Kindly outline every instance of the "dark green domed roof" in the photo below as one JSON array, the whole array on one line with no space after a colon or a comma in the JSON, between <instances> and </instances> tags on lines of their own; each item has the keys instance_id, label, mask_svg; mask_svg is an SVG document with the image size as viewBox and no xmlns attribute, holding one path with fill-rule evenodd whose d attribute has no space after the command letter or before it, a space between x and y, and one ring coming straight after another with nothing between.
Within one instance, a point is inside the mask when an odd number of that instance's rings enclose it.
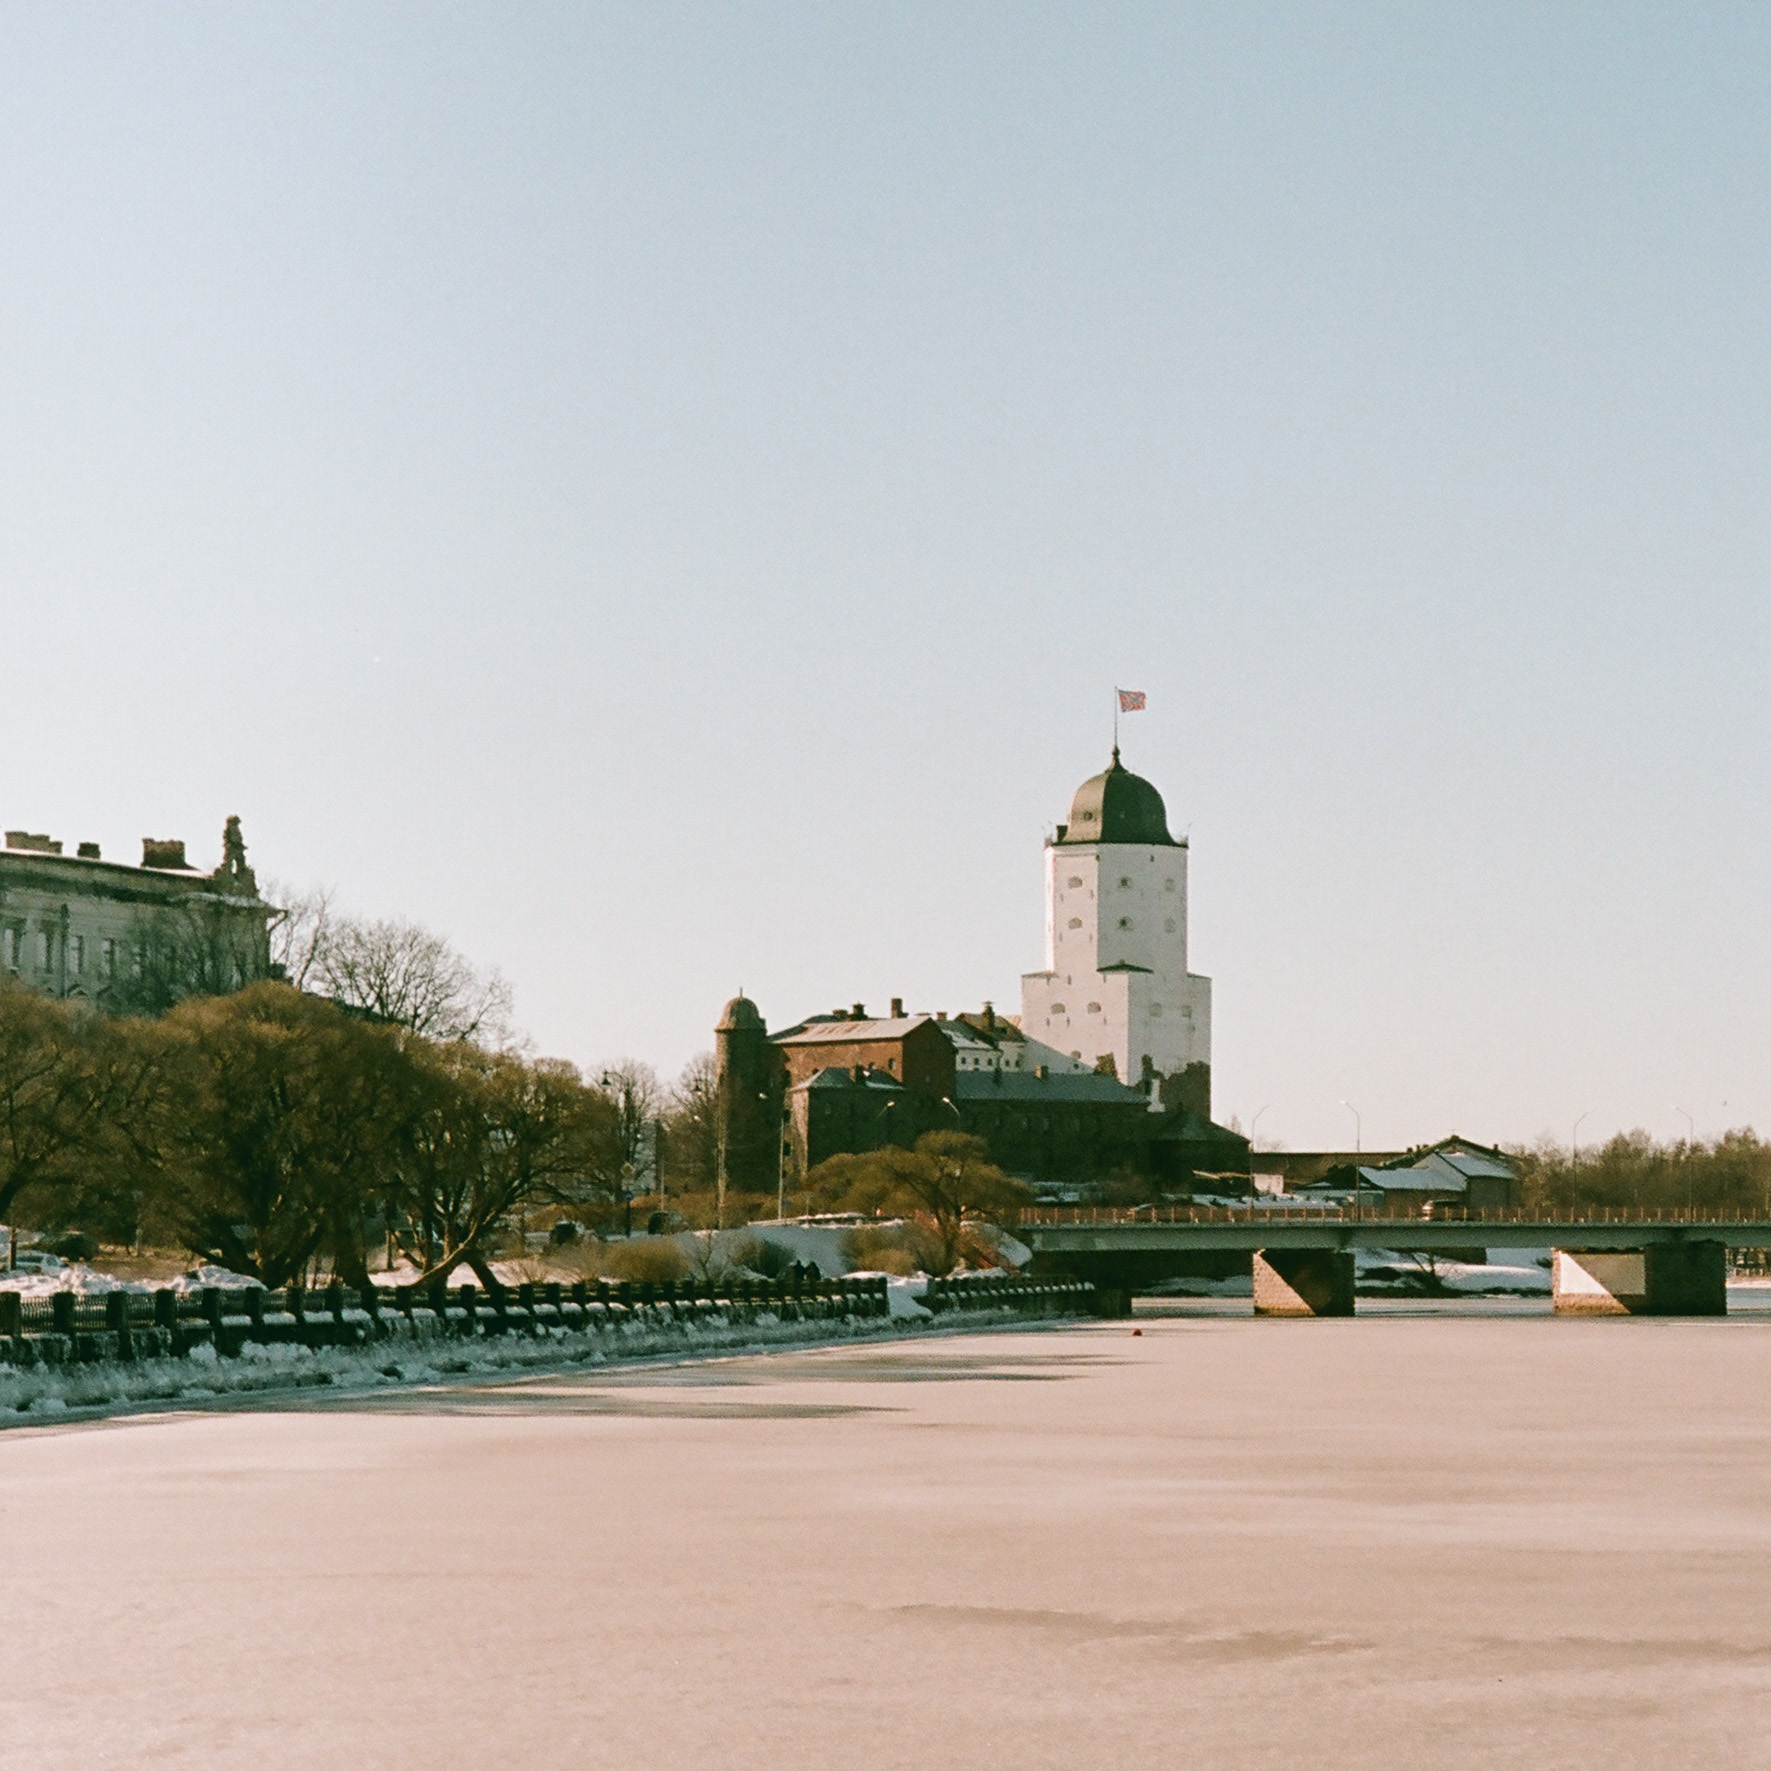
<instances>
[{"instance_id":1,"label":"dark green domed roof","mask_svg":"<svg viewBox=\"0 0 1771 1771\"><path fill-rule=\"evenodd\" d=\"M1159 846L1178 846L1167 830L1165 805L1158 790L1149 782L1123 768L1116 746L1109 769L1082 784L1073 798L1068 825L1061 831L1058 840L1066 844L1109 843Z\"/></svg>"}]
</instances>

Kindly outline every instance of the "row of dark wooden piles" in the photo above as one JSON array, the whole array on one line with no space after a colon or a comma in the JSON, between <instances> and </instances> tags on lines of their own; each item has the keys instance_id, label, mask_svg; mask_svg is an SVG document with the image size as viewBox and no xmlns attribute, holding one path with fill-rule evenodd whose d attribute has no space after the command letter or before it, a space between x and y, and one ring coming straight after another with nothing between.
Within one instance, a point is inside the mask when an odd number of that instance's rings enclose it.
<instances>
[{"instance_id":1,"label":"row of dark wooden piles","mask_svg":"<svg viewBox=\"0 0 1771 1771\"><path fill-rule=\"evenodd\" d=\"M887 1280L881 1277L826 1278L793 1273L778 1280L536 1283L482 1288L473 1284L372 1287L366 1294L335 1283L323 1288L249 1286L53 1294L34 1299L0 1288L0 1359L21 1367L186 1356L200 1346L234 1358L250 1345L295 1344L310 1348L363 1346L378 1340L570 1332L617 1333L632 1326L664 1329L713 1320L744 1324L768 1317L781 1321L840 1321L891 1316ZM1093 1289L1080 1282L982 1274L931 1282L923 1303L934 1313L1005 1309L1036 1315L1088 1313Z\"/></svg>"}]
</instances>

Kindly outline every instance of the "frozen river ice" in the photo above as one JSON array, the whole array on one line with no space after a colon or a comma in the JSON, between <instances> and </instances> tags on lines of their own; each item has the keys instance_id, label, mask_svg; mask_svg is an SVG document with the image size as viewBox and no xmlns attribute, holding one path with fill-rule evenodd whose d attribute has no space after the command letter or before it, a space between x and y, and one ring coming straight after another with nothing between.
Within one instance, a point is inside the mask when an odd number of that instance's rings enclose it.
<instances>
[{"instance_id":1,"label":"frozen river ice","mask_svg":"<svg viewBox=\"0 0 1771 1771\"><path fill-rule=\"evenodd\" d=\"M297 1398L0 1433L0 1583L7 1619L0 1762L27 1767L275 1765L279 1770L622 1767L1244 1767L1740 1766L1771 1761L1771 1319L1572 1321L1506 1305L1372 1310L1358 1319L1282 1323L1208 1311L1066 1326L364 1397Z\"/></svg>"}]
</instances>

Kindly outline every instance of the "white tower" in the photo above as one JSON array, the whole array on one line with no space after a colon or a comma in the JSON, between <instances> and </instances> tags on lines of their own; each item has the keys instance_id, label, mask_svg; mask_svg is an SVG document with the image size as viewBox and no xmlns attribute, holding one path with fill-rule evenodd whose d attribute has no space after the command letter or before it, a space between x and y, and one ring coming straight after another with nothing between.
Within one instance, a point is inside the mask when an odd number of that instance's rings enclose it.
<instances>
[{"instance_id":1,"label":"white tower","mask_svg":"<svg viewBox=\"0 0 1771 1771\"><path fill-rule=\"evenodd\" d=\"M1160 1092L1166 1104L1209 1115L1210 980L1187 970L1187 846L1169 836L1163 799L1153 785L1123 768L1115 746L1110 767L1077 789L1067 823L1046 844L1046 969L1024 975L1021 1027L1026 1034L1094 1065L1111 1058L1116 1075L1130 1084L1173 1078Z\"/></svg>"}]
</instances>

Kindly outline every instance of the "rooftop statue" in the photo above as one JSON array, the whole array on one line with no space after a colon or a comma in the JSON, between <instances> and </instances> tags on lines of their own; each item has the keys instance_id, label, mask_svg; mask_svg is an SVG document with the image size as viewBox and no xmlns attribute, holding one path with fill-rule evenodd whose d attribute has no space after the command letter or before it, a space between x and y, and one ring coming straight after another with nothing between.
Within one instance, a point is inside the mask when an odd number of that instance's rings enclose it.
<instances>
[{"instance_id":1,"label":"rooftop statue","mask_svg":"<svg viewBox=\"0 0 1771 1771\"><path fill-rule=\"evenodd\" d=\"M222 862L211 876L212 881L219 889L232 895L256 897L258 889L254 871L248 866L240 819L236 814L226 819L223 840L224 852Z\"/></svg>"}]
</instances>

